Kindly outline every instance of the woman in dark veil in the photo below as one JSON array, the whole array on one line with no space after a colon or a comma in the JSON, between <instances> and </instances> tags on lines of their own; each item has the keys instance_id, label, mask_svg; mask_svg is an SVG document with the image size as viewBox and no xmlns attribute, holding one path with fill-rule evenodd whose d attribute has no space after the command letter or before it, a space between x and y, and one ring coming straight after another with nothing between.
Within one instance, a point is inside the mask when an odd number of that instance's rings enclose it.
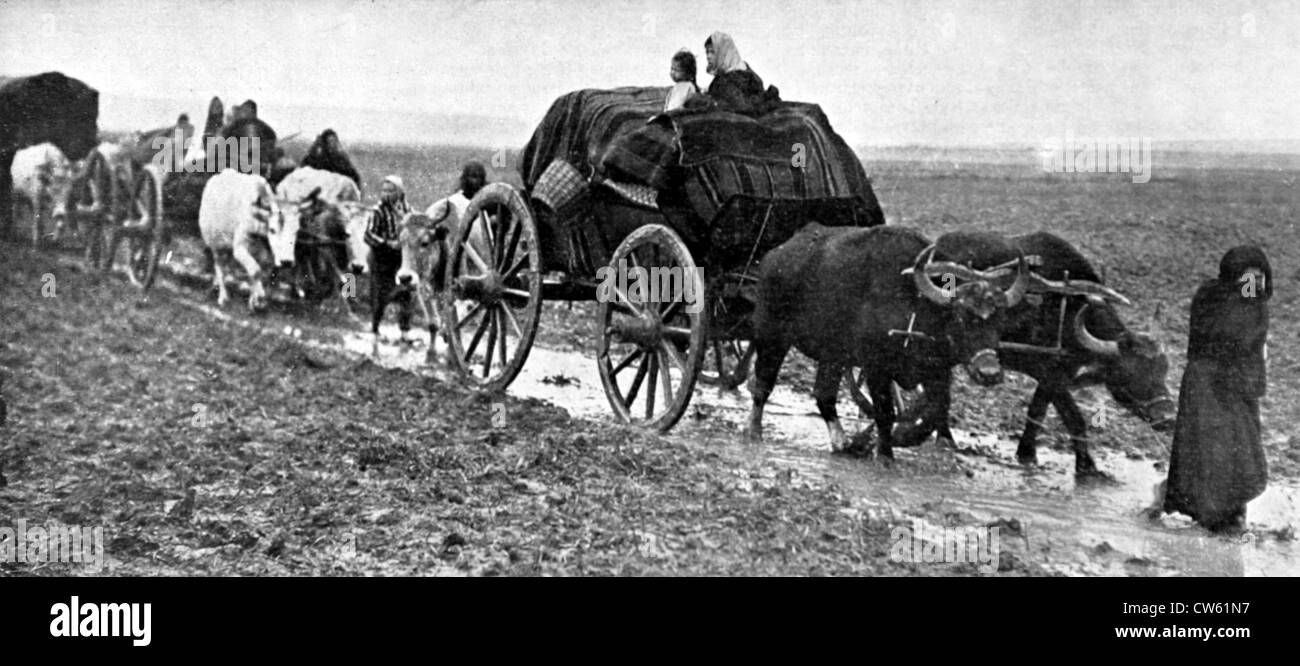
<instances>
[{"instance_id":1,"label":"woman in dark veil","mask_svg":"<svg viewBox=\"0 0 1300 666\"><path fill-rule=\"evenodd\" d=\"M1227 252L1221 260L1219 278L1205 282L1198 290L1192 302L1187 366L1183 376L1163 511L1185 513L1211 531L1243 529L1247 503L1262 494L1267 484L1267 465L1262 446L1259 401L1266 391L1266 342L1269 319L1268 303L1274 287L1270 265L1262 249L1254 246L1239 246Z\"/></svg>"},{"instance_id":2,"label":"woman in dark veil","mask_svg":"<svg viewBox=\"0 0 1300 666\"><path fill-rule=\"evenodd\" d=\"M301 164L305 166L336 173L352 179L360 190L362 186L361 177L344 151L334 130L326 129L316 139Z\"/></svg>"}]
</instances>

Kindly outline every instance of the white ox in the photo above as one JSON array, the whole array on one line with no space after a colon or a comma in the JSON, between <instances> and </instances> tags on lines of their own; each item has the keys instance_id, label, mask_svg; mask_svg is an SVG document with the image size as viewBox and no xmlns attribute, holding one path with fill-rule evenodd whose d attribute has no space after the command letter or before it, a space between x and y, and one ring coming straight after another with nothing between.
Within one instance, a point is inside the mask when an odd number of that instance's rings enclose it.
<instances>
[{"instance_id":1,"label":"white ox","mask_svg":"<svg viewBox=\"0 0 1300 666\"><path fill-rule=\"evenodd\" d=\"M339 286L347 279L343 271L352 270L354 282L368 262L369 248L363 240L371 209L362 204L360 190L352 179L333 172L301 166L289 174L275 187L282 211L288 221L295 218L303 237L300 258L310 264L306 273L317 281L329 277ZM346 295L340 290L344 308L348 310ZM310 242L313 252L307 252Z\"/></svg>"},{"instance_id":2,"label":"white ox","mask_svg":"<svg viewBox=\"0 0 1300 666\"><path fill-rule=\"evenodd\" d=\"M274 266L288 267L293 265L298 228L298 217L283 216L269 182L259 175L244 174L231 169L227 169L209 179L203 191L199 214L199 225L202 238L213 255L214 282L218 290L218 306L224 306L228 298L222 266L227 252L246 270L250 284L249 308L256 311L266 307L263 267L254 254L256 245L260 249L264 240L269 246Z\"/></svg>"},{"instance_id":3,"label":"white ox","mask_svg":"<svg viewBox=\"0 0 1300 666\"><path fill-rule=\"evenodd\" d=\"M16 153L11 166L11 174L13 182L13 199L9 204L15 206L15 219L23 219L18 214L18 208L23 205L29 206L31 213L33 246L38 245L45 236L53 235L55 230L65 224L67 216L66 205L76 172L73 166L58 147L51 143L43 143L25 148Z\"/></svg>"}]
</instances>

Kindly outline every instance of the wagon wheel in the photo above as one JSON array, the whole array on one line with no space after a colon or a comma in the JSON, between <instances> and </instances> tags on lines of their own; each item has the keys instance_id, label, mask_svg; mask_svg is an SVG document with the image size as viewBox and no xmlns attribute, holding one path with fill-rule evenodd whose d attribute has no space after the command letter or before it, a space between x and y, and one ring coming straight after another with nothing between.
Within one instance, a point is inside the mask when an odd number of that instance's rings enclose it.
<instances>
[{"instance_id":1,"label":"wagon wheel","mask_svg":"<svg viewBox=\"0 0 1300 666\"><path fill-rule=\"evenodd\" d=\"M475 195L452 237L447 270L447 297L440 303L451 364L466 384L489 392L503 391L519 373L530 352L540 319L542 271L536 223L524 200L514 188L504 183L491 183Z\"/></svg>"},{"instance_id":2,"label":"wagon wheel","mask_svg":"<svg viewBox=\"0 0 1300 666\"><path fill-rule=\"evenodd\" d=\"M872 418L874 414L874 405L865 388L866 377L861 368L851 367L844 371L844 383L856 405L864 418ZM891 383L895 410L895 415L901 415L918 400L923 396L923 389L919 386L913 391L905 391L896 383Z\"/></svg>"},{"instance_id":3,"label":"wagon wheel","mask_svg":"<svg viewBox=\"0 0 1300 666\"><path fill-rule=\"evenodd\" d=\"M752 367L754 348L749 340L720 340L714 339L707 349L708 354L698 379L703 385L718 386L725 390L732 390L741 385L748 377Z\"/></svg>"},{"instance_id":4,"label":"wagon wheel","mask_svg":"<svg viewBox=\"0 0 1300 666\"><path fill-rule=\"evenodd\" d=\"M133 221L128 243L128 275L132 283L146 290L151 287L156 277L160 256L167 239L162 196L162 174L152 165L147 165L139 174L134 185L132 211L140 216Z\"/></svg>"},{"instance_id":5,"label":"wagon wheel","mask_svg":"<svg viewBox=\"0 0 1300 666\"><path fill-rule=\"evenodd\" d=\"M696 304L706 302L705 285L685 244L676 233L663 225L649 224L634 231L615 250L609 267L615 280L603 284L598 292L597 319L600 331L597 361L606 394L617 416L624 421L666 432L678 421L688 405L706 353L706 309L690 307L683 297L694 294ZM654 282L652 268L667 269L673 294L663 295L659 289L638 289L637 268L643 268Z\"/></svg>"}]
</instances>

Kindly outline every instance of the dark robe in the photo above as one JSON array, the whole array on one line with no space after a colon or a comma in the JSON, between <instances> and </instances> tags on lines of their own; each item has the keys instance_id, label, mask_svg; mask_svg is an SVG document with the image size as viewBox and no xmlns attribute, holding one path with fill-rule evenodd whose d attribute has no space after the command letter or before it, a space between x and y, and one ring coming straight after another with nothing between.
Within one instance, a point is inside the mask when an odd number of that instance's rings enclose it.
<instances>
[{"instance_id":1,"label":"dark robe","mask_svg":"<svg viewBox=\"0 0 1300 666\"><path fill-rule=\"evenodd\" d=\"M708 91L709 98L716 103L719 109L747 115L760 115L766 112L774 103L779 101L779 94L774 87L765 91L762 79L750 69L745 68L716 75L710 84Z\"/></svg>"},{"instance_id":2,"label":"dark robe","mask_svg":"<svg viewBox=\"0 0 1300 666\"><path fill-rule=\"evenodd\" d=\"M361 177L348 156L344 152L331 150L325 142L318 138L302 161L301 166L310 167L339 174L352 179L360 190L362 186Z\"/></svg>"},{"instance_id":3,"label":"dark robe","mask_svg":"<svg viewBox=\"0 0 1300 666\"><path fill-rule=\"evenodd\" d=\"M267 172L274 158L277 138L276 132L265 122L255 117L242 117L234 120L221 130L221 136L227 138L233 137L240 138L245 137L259 139L258 153L260 166L264 167L262 171Z\"/></svg>"},{"instance_id":4,"label":"dark robe","mask_svg":"<svg viewBox=\"0 0 1300 666\"><path fill-rule=\"evenodd\" d=\"M1223 259L1219 278L1202 284L1192 302L1187 365L1183 376L1163 510L1185 513L1209 529L1219 529L1244 523L1246 503L1262 494L1267 484L1267 466L1261 441L1259 400L1265 393L1265 345L1269 320L1267 301L1273 290L1272 275L1265 257L1259 249L1247 246L1231 250ZM1253 297L1242 293L1248 286L1238 281L1243 272L1252 266L1265 271L1265 285L1258 285Z\"/></svg>"}]
</instances>

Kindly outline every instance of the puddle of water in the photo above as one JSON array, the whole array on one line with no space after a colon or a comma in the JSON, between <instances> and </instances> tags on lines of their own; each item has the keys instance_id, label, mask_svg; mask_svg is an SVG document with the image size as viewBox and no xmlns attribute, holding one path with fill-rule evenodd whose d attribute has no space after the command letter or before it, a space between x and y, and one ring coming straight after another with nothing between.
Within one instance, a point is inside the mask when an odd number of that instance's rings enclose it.
<instances>
[{"instance_id":1,"label":"puddle of water","mask_svg":"<svg viewBox=\"0 0 1300 666\"><path fill-rule=\"evenodd\" d=\"M770 461L808 477L830 481L845 489L857 506L907 525L916 516L932 521L950 512L979 523L1013 518L1023 525L1024 538L1003 538L1017 543L1018 555L1052 570L1070 575L1139 575L1300 576L1300 555L1293 541L1280 540L1272 531L1295 528L1300 511L1300 486L1276 483L1247 507L1251 533L1239 538L1213 537L1182 516L1168 516L1153 522L1145 518L1142 511L1152 504L1154 488L1165 476L1152 461L1094 450L1099 466L1114 476L1114 483L1075 485L1072 453L1040 447L1040 466L1030 471L1014 462L1014 441L986 435L958 432L958 450L939 449L933 440L916 449L896 450L897 462L890 470L872 461L829 455L829 439L811 396L778 385L765 412L765 444L756 448L741 444L740 433L750 408L745 389L727 392L698 386L689 411L669 437L742 459ZM535 346L509 393L548 401L567 410L574 417L598 420L613 419L593 358L576 351L557 351ZM340 331L343 349L370 357L380 364L451 379L445 364L427 365L428 331L412 330L413 346L398 345L396 326L385 325L378 346L369 332ZM844 399L839 408L846 432L852 434L872 425L857 417L857 407ZM435 352L445 358L445 344L437 339ZM575 381L557 385L552 378L558 375Z\"/></svg>"}]
</instances>

